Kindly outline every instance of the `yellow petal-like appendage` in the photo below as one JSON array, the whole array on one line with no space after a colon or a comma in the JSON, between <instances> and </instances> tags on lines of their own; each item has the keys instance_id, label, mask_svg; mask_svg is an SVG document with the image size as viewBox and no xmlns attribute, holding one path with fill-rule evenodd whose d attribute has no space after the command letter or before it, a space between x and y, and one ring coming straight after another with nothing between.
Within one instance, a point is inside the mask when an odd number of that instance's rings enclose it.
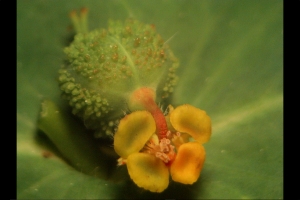
<instances>
[{"instance_id":1,"label":"yellow petal-like appendage","mask_svg":"<svg viewBox=\"0 0 300 200\"><path fill-rule=\"evenodd\" d=\"M177 131L187 133L192 136L195 140L201 143L205 143L206 142L210 139L211 133L211 122L210 118L206 113L206 112L190 105L187 104L176 107L171 113L170 116L170 121L172 125Z\"/></svg>"},{"instance_id":2,"label":"yellow petal-like appendage","mask_svg":"<svg viewBox=\"0 0 300 200\"><path fill-rule=\"evenodd\" d=\"M127 159L127 164L128 172L131 178L138 186L143 188L152 192L157 192L159 193L163 191L168 187L169 181L169 173L168 169L162 161L154 156L149 154L143 153L135 153L130 155Z\"/></svg>"},{"instance_id":3,"label":"yellow petal-like appendage","mask_svg":"<svg viewBox=\"0 0 300 200\"><path fill-rule=\"evenodd\" d=\"M128 115L127 115L120 121L117 132L115 133L114 140L114 148L117 154L123 158L127 158L130 154L138 152L143 148L146 143L155 132L156 128L155 122L152 116L149 112L145 111L136 111Z\"/></svg>"},{"instance_id":4,"label":"yellow petal-like appendage","mask_svg":"<svg viewBox=\"0 0 300 200\"><path fill-rule=\"evenodd\" d=\"M171 175L173 180L184 184L192 184L197 181L200 175L205 159L205 150L203 146L197 142L190 142L188 143L183 144L179 147L178 152L176 158L172 164L170 170Z\"/></svg>"}]
</instances>

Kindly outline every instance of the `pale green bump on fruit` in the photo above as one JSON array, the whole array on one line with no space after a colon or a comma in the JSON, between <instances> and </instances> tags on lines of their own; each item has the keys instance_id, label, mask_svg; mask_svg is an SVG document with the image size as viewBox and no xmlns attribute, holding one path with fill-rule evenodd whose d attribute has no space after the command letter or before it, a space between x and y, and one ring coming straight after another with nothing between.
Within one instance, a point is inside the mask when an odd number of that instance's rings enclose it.
<instances>
[{"instance_id":1,"label":"pale green bump on fruit","mask_svg":"<svg viewBox=\"0 0 300 200\"><path fill-rule=\"evenodd\" d=\"M75 36L74 41L63 50L67 56L68 64L59 70L59 81L60 87L63 92L63 98L67 99L72 108L72 112L83 120L86 127L95 130L99 137L112 134L114 126L118 121L124 115L123 111L128 111L128 103L131 93L138 88L143 87L149 87L156 91L156 101L162 103L172 92L177 80L175 72L179 62L163 39L156 31L154 25L148 25L132 19L129 19L124 22L116 21L109 21L108 29L99 29L86 33L79 33Z\"/></svg>"}]
</instances>

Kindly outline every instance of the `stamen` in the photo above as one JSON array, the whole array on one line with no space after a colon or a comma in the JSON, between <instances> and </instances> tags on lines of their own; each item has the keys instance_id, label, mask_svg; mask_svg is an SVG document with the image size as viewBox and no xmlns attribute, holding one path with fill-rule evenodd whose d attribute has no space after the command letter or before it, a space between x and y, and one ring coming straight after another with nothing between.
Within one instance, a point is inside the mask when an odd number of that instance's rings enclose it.
<instances>
[{"instance_id":1,"label":"stamen","mask_svg":"<svg viewBox=\"0 0 300 200\"><path fill-rule=\"evenodd\" d=\"M165 138L162 138L159 145L160 145L160 151L163 152L169 152L169 147L168 147L170 143L170 140Z\"/></svg>"},{"instance_id":2,"label":"stamen","mask_svg":"<svg viewBox=\"0 0 300 200\"><path fill-rule=\"evenodd\" d=\"M155 156L161 159L163 162L167 163L171 160L170 159L165 153L157 152L156 152Z\"/></svg>"},{"instance_id":3,"label":"stamen","mask_svg":"<svg viewBox=\"0 0 300 200\"><path fill-rule=\"evenodd\" d=\"M147 153L152 155L162 160L164 163L169 164L175 157L175 148L171 143L170 139L164 138L163 138L159 141L156 134L154 134L148 141L140 152Z\"/></svg>"},{"instance_id":4,"label":"stamen","mask_svg":"<svg viewBox=\"0 0 300 200\"><path fill-rule=\"evenodd\" d=\"M118 161L117 166L125 165L127 163L127 159L125 159L121 157L117 160L117 163Z\"/></svg>"},{"instance_id":5,"label":"stamen","mask_svg":"<svg viewBox=\"0 0 300 200\"><path fill-rule=\"evenodd\" d=\"M169 129L166 134L167 138L168 137L171 135L171 131Z\"/></svg>"},{"instance_id":6,"label":"stamen","mask_svg":"<svg viewBox=\"0 0 300 200\"><path fill-rule=\"evenodd\" d=\"M159 143L160 144L154 144L150 139L143 149L142 152L151 154L162 160L164 163L168 163L172 160L173 160L175 153L175 147L172 145L170 140L166 138L162 138Z\"/></svg>"}]
</instances>

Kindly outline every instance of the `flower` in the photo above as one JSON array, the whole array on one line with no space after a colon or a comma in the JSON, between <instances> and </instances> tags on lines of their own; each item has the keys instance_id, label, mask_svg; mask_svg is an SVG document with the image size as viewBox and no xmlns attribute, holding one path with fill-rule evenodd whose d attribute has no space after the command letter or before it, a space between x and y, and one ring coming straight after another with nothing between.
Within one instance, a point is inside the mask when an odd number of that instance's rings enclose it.
<instances>
[{"instance_id":1,"label":"flower","mask_svg":"<svg viewBox=\"0 0 300 200\"><path fill-rule=\"evenodd\" d=\"M137 93L133 94L134 98L144 106L145 110L141 110L135 111L127 115L121 120L114 138L114 147L116 152L120 157L118 161L118 165L126 164L130 176L136 185L152 192L163 192L168 186L170 173L173 180L184 184L193 184L199 178L205 159L205 150L202 144L208 141L211 135L211 121L209 116L204 111L187 104L182 105L175 108L169 105L169 112L166 117L158 107L153 100L153 95L149 95L153 91L144 88L137 90ZM189 141L190 136L195 140Z\"/></svg>"}]
</instances>

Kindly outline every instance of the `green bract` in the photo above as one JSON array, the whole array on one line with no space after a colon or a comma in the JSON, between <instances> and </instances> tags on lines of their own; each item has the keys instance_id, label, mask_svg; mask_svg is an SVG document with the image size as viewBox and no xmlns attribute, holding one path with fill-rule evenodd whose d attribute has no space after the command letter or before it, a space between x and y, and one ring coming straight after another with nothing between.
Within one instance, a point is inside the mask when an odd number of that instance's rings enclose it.
<instances>
[{"instance_id":1,"label":"green bract","mask_svg":"<svg viewBox=\"0 0 300 200\"><path fill-rule=\"evenodd\" d=\"M177 80L175 72L179 64L177 59L173 54L168 45L156 31L154 25L147 25L135 20L129 19L123 23L119 21L110 21L107 29L99 29L86 33L78 33L69 47L65 48L68 64L63 67L59 72L59 81L60 87L63 92L63 97L68 100L74 114L83 119L84 123L87 128L97 130L98 136L102 136L112 134L114 126L123 115L123 111L134 110L138 109L128 105L129 98L131 93L138 88L143 87L148 87L156 91L156 101L163 102L172 92Z\"/></svg>"}]
</instances>

